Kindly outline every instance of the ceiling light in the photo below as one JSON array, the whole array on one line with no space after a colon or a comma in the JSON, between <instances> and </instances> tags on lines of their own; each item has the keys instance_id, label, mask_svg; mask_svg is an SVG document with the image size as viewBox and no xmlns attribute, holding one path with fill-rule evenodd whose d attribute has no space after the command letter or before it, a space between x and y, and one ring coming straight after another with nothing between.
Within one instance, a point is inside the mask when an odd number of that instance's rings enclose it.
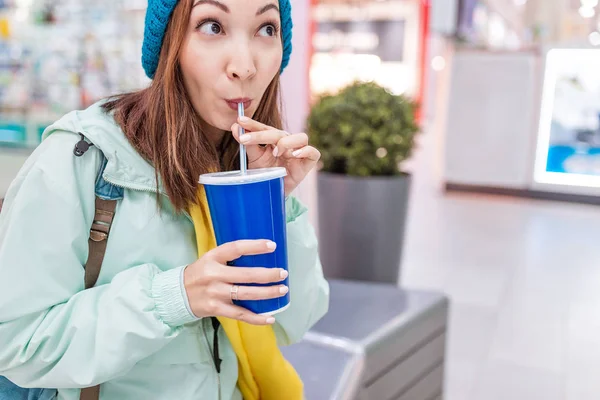
<instances>
[{"instance_id":1,"label":"ceiling light","mask_svg":"<svg viewBox=\"0 0 600 400\"><path fill-rule=\"evenodd\" d=\"M595 16L595 12L594 8L583 6L579 8L579 14L584 18L591 18Z\"/></svg>"}]
</instances>

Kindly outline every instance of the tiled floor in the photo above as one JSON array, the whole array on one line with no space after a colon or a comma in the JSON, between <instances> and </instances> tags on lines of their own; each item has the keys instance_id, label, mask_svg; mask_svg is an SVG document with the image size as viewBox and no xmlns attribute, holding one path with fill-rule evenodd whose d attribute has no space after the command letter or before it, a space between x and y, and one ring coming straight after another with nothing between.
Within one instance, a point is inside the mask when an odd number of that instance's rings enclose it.
<instances>
[{"instance_id":1,"label":"tiled floor","mask_svg":"<svg viewBox=\"0 0 600 400\"><path fill-rule=\"evenodd\" d=\"M433 180L429 153L421 152L415 165L415 177L403 265L402 282L403 287L435 289L447 293L452 302L451 307L445 400L600 400L600 207L486 196L442 194Z\"/></svg>"}]
</instances>

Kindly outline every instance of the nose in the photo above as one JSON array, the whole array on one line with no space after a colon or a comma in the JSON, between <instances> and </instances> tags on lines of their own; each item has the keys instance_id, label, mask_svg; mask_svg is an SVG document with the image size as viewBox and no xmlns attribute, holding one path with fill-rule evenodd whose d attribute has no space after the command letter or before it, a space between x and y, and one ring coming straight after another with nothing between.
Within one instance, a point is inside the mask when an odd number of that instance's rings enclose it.
<instances>
[{"instance_id":1,"label":"nose","mask_svg":"<svg viewBox=\"0 0 600 400\"><path fill-rule=\"evenodd\" d=\"M227 66L227 74L229 79L245 81L250 79L256 75L256 66L249 42L236 46L230 57L230 61Z\"/></svg>"}]
</instances>

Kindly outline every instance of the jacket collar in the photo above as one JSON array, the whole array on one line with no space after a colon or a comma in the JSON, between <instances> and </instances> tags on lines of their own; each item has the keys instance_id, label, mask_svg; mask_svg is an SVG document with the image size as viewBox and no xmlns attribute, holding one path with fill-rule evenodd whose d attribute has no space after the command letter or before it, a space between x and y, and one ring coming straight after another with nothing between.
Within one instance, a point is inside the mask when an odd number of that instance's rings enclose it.
<instances>
[{"instance_id":1,"label":"jacket collar","mask_svg":"<svg viewBox=\"0 0 600 400\"><path fill-rule=\"evenodd\" d=\"M82 111L74 111L68 114L46 129L43 135L44 140L55 131L67 131L83 135L98 148L102 151L107 160L107 165L103 176L107 181L116 185L136 190L158 192L167 195L160 179L157 187L155 168L142 157L129 143L120 127L115 121L112 115L105 112L101 107L104 101L101 101Z\"/></svg>"}]
</instances>

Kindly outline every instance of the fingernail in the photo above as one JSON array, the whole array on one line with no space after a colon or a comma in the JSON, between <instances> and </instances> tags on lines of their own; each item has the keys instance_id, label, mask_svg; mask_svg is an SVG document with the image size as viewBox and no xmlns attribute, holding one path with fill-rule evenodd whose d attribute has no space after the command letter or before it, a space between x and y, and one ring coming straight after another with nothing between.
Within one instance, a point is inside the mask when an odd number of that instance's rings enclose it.
<instances>
[{"instance_id":1,"label":"fingernail","mask_svg":"<svg viewBox=\"0 0 600 400\"><path fill-rule=\"evenodd\" d=\"M279 152L279 151L278 147L275 147L272 152L273 156L276 157L278 156Z\"/></svg>"},{"instance_id":2,"label":"fingernail","mask_svg":"<svg viewBox=\"0 0 600 400\"><path fill-rule=\"evenodd\" d=\"M271 241L267 242L267 248L271 250L275 250L277 246L278 245L274 242Z\"/></svg>"},{"instance_id":3,"label":"fingernail","mask_svg":"<svg viewBox=\"0 0 600 400\"><path fill-rule=\"evenodd\" d=\"M241 135L239 139L240 139L240 142L245 143L250 141L251 140L251 136L247 134L243 134L245 135Z\"/></svg>"},{"instance_id":4,"label":"fingernail","mask_svg":"<svg viewBox=\"0 0 600 400\"><path fill-rule=\"evenodd\" d=\"M288 271L282 269L280 273L281 280L282 279L283 279L287 278L289 274Z\"/></svg>"},{"instance_id":5,"label":"fingernail","mask_svg":"<svg viewBox=\"0 0 600 400\"><path fill-rule=\"evenodd\" d=\"M302 152L301 148L300 150L297 150L292 153L294 157L298 157Z\"/></svg>"},{"instance_id":6,"label":"fingernail","mask_svg":"<svg viewBox=\"0 0 600 400\"><path fill-rule=\"evenodd\" d=\"M266 323L269 324L273 324L275 323L275 319L274 317L270 317L266 319Z\"/></svg>"},{"instance_id":7,"label":"fingernail","mask_svg":"<svg viewBox=\"0 0 600 400\"><path fill-rule=\"evenodd\" d=\"M246 122L250 121L250 118L246 116L240 116L239 119L240 121L245 122Z\"/></svg>"},{"instance_id":8,"label":"fingernail","mask_svg":"<svg viewBox=\"0 0 600 400\"><path fill-rule=\"evenodd\" d=\"M280 292L281 294L285 294L288 293L289 289L287 286L284 286L280 287Z\"/></svg>"}]
</instances>

